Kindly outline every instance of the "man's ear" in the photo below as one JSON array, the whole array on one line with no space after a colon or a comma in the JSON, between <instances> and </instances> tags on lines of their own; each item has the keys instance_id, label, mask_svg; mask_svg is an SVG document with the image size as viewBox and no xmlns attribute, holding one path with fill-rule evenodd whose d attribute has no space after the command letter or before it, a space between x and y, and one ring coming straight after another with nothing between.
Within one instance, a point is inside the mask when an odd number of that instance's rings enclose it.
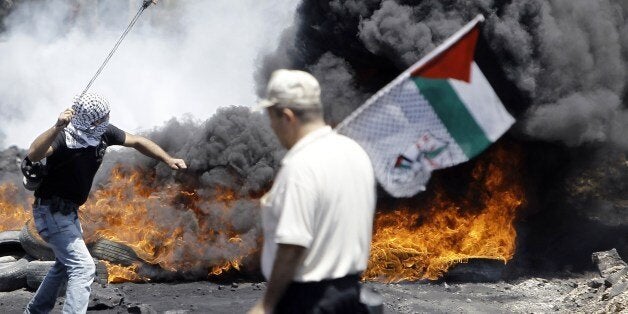
<instances>
[{"instance_id":1,"label":"man's ear","mask_svg":"<svg viewBox=\"0 0 628 314\"><path fill-rule=\"evenodd\" d=\"M298 119L297 118L294 112L289 108L283 108L281 112L282 114L282 118L284 118L289 122L294 122Z\"/></svg>"}]
</instances>

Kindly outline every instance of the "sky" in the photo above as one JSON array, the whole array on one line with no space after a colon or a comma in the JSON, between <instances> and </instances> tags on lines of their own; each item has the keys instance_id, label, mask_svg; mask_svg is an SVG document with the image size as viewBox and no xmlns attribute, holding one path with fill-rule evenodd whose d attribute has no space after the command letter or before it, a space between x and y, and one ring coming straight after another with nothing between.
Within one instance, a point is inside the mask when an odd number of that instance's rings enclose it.
<instances>
[{"instance_id":1,"label":"sky","mask_svg":"<svg viewBox=\"0 0 628 314\"><path fill-rule=\"evenodd\" d=\"M221 106L252 106L257 100L253 76L261 56L276 48L281 32L292 23L298 2L289 0L262 1L246 0L237 1L221 0L186 1L182 0L163 0L145 11L89 91L106 96L111 106L111 123L132 134L157 128L172 118L190 117L199 121L207 120ZM14 145L26 149L36 136L55 123L59 113L71 105L72 98L83 90L141 5L141 1L50 0L38 2L26 2L16 8L5 20L7 31L0 35L0 149Z\"/></svg>"}]
</instances>

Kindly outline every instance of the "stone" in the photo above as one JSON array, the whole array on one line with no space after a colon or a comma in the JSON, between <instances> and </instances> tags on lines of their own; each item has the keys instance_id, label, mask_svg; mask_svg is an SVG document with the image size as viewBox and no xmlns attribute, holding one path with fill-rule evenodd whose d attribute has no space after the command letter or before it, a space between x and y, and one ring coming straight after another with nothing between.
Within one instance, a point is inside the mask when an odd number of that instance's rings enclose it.
<instances>
[{"instance_id":1,"label":"stone","mask_svg":"<svg viewBox=\"0 0 628 314\"><path fill-rule=\"evenodd\" d=\"M601 287L604 283L604 280L601 278L597 278L590 280L587 284L588 287L593 288L597 288Z\"/></svg>"},{"instance_id":2,"label":"stone","mask_svg":"<svg viewBox=\"0 0 628 314\"><path fill-rule=\"evenodd\" d=\"M129 305L127 308L128 313L137 314L157 314L158 312L153 309L150 305L146 304L136 304L132 305Z\"/></svg>"},{"instance_id":3,"label":"stone","mask_svg":"<svg viewBox=\"0 0 628 314\"><path fill-rule=\"evenodd\" d=\"M592 261L597 267L602 277L606 277L615 272L627 266L628 266L621 258L615 248L608 251L596 252L592 254Z\"/></svg>"},{"instance_id":4,"label":"stone","mask_svg":"<svg viewBox=\"0 0 628 314\"><path fill-rule=\"evenodd\" d=\"M626 291L628 291L628 281L625 281L621 283L614 286L608 293L608 298L611 299L620 294Z\"/></svg>"},{"instance_id":5,"label":"stone","mask_svg":"<svg viewBox=\"0 0 628 314\"><path fill-rule=\"evenodd\" d=\"M605 285L608 287L612 286L618 282L624 277L628 274L628 267L623 267L622 269L611 274L606 277L604 281Z\"/></svg>"}]
</instances>

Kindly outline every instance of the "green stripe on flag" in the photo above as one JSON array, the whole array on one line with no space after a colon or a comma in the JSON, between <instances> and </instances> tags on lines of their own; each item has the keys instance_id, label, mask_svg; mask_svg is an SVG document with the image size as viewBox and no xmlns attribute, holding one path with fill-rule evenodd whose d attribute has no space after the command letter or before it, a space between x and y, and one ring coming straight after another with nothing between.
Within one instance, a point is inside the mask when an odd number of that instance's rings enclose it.
<instances>
[{"instance_id":1,"label":"green stripe on flag","mask_svg":"<svg viewBox=\"0 0 628 314\"><path fill-rule=\"evenodd\" d=\"M484 132L469 112L447 80L443 79L430 79L418 77L411 77L419 89L421 94L426 98L453 138L457 143L468 158L471 158L477 155L492 143L486 136Z\"/></svg>"}]
</instances>

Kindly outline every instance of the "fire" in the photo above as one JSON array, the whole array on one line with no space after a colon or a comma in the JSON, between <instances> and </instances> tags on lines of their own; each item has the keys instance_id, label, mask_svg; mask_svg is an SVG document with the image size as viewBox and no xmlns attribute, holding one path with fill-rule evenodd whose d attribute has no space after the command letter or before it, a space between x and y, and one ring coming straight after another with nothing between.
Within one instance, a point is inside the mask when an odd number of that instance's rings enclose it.
<instances>
[{"instance_id":1,"label":"fire","mask_svg":"<svg viewBox=\"0 0 628 314\"><path fill-rule=\"evenodd\" d=\"M141 282L150 281L150 278L143 277L137 274L138 269L139 265L135 264L127 267L111 263L107 261L103 261L107 267L108 277L108 282L111 283L134 282Z\"/></svg>"},{"instance_id":2,"label":"fire","mask_svg":"<svg viewBox=\"0 0 628 314\"><path fill-rule=\"evenodd\" d=\"M97 189L80 211L86 242L92 244L102 238L126 245L133 249L142 261L127 267L108 263L109 282L142 281L163 277L153 277L155 271L202 274L208 278L221 275L232 270L240 271L259 253L260 239L259 229L254 226L238 227L234 217L251 216L256 207L246 208L240 216L234 214L237 202L251 201L253 205L257 196L244 199L231 190L196 190L173 182L165 186L153 186L155 181L151 174L119 165L113 170L106 186ZM364 279L392 282L406 280L437 279L453 265L474 258L486 258L507 261L514 255L516 234L513 224L518 210L525 201L521 180L519 150L502 143L490 150L474 163L473 169L463 185L455 191L438 176L433 177L432 191L420 196L420 204L411 204L418 198L402 201L403 205L392 208L379 208L376 215L370 261ZM27 204L33 201L18 186L5 182L0 188L0 230L19 230L30 217L30 210L25 210Z\"/></svg>"},{"instance_id":3,"label":"fire","mask_svg":"<svg viewBox=\"0 0 628 314\"><path fill-rule=\"evenodd\" d=\"M159 190L150 187L151 178L135 170L123 170L119 167L114 169L106 187L95 191L81 211L81 218L85 231L85 236L88 243L103 238L127 245L137 253L138 257L148 264L157 265L162 269L171 272L197 271L205 267L207 276L220 274L232 269L239 270L243 258L256 252L257 248L243 249L246 254L230 258L226 256L213 260L207 258L207 252L223 250L234 251L234 247L244 246L241 236L230 227L229 215L236 197L233 191L219 191L210 199L200 197L197 191L187 190L176 184L166 186ZM134 281L142 279L140 267L125 267L109 268L111 282L127 279ZM212 216L207 206L211 206L211 211L218 211L220 215ZM135 277L129 274L136 272Z\"/></svg>"},{"instance_id":4,"label":"fire","mask_svg":"<svg viewBox=\"0 0 628 314\"><path fill-rule=\"evenodd\" d=\"M407 205L391 211L378 211L375 221L371 253L368 268L364 275L365 279L393 282L423 279L437 279L453 265L474 258L484 258L501 260L507 262L514 255L516 234L514 226L517 210L524 202L524 193L520 179L518 153L516 149L506 148L502 144L486 154L477 162L471 173L472 179L463 197L447 194L442 186L436 188L436 192L423 204Z\"/></svg>"},{"instance_id":5,"label":"fire","mask_svg":"<svg viewBox=\"0 0 628 314\"><path fill-rule=\"evenodd\" d=\"M19 187L12 183L5 183L0 186L0 231L16 230L20 230L28 219L32 217L32 214L30 208L26 209L25 206L18 201L14 200L18 194L19 190L23 187ZM32 199L30 199L28 203L32 203Z\"/></svg>"}]
</instances>

